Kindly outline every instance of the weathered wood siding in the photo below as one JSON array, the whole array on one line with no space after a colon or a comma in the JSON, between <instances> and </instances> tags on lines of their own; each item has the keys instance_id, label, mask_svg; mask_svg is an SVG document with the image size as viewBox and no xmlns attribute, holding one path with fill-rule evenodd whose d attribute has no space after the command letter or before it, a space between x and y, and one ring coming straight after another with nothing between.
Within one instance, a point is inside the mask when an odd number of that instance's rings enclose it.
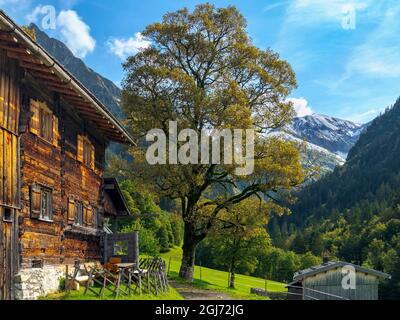
<instances>
[{"instance_id":1,"label":"weathered wood siding","mask_svg":"<svg viewBox=\"0 0 400 320\"><path fill-rule=\"evenodd\" d=\"M22 209L21 214L24 218L23 223L20 227L21 243L22 250L21 255L23 267L31 267L34 260L41 260L46 264L72 263L76 260L86 261L101 259L101 239L99 229L94 227L76 226L68 218L68 204L71 197L87 205L101 207L102 195L102 178L104 167L104 157L106 142L101 134L80 118L71 106L64 102L58 95L39 86L27 75L25 79L23 103L23 112L30 114L31 99L44 102L58 119L57 142L51 143L34 134L30 128L30 117L21 117L23 130L21 137ZM33 183L52 190L53 198L53 221L45 221L31 217L30 188ZM86 166L77 160L77 134L84 134L94 143L96 160L94 169Z\"/></svg>"},{"instance_id":2,"label":"weathered wood siding","mask_svg":"<svg viewBox=\"0 0 400 320\"><path fill-rule=\"evenodd\" d=\"M340 300L337 296L352 300L378 300L378 281L377 277L356 271L356 289L349 289L347 290L342 287L342 282L343 276L341 267L336 269L331 270L306 278L303 282L303 300Z\"/></svg>"},{"instance_id":3,"label":"weathered wood siding","mask_svg":"<svg viewBox=\"0 0 400 320\"><path fill-rule=\"evenodd\" d=\"M19 196L19 151L18 120L20 109L20 85L19 81L20 77L19 70L16 62L6 58L4 51L0 50L0 300L13 298L12 286L13 275L18 271L18 210L20 205Z\"/></svg>"}]
</instances>

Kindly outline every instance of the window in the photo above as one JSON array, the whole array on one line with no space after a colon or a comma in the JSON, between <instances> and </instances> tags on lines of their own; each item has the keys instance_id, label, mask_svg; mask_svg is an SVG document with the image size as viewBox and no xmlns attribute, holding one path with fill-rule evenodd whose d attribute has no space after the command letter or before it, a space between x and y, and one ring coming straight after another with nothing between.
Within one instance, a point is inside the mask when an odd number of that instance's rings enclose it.
<instances>
[{"instance_id":1,"label":"window","mask_svg":"<svg viewBox=\"0 0 400 320\"><path fill-rule=\"evenodd\" d=\"M51 190L42 188L41 199L41 213L40 218L46 220L52 220L52 194Z\"/></svg>"},{"instance_id":2,"label":"window","mask_svg":"<svg viewBox=\"0 0 400 320\"><path fill-rule=\"evenodd\" d=\"M82 226L90 228L97 228L97 212L98 210L87 202L80 201L75 198L71 196L68 201L68 224L73 225Z\"/></svg>"},{"instance_id":3,"label":"window","mask_svg":"<svg viewBox=\"0 0 400 320\"><path fill-rule=\"evenodd\" d=\"M42 108L41 110L40 108L40 136L44 139L48 141L53 141L53 116L51 112L46 110Z\"/></svg>"},{"instance_id":4,"label":"window","mask_svg":"<svg viewBox=\"0 0 400 320\"><path fill-rule=\"evenodd\" d=\"M93 228L97 229L99 226L99 216L98 218L99 213L97 208L95 207L93 207L93 209L92 224Z\"/></svg>"},{"instance_id":5,"label":"window","mask_svg":"<svg viewBox=\"0 0 400 320\"><path fill-rule=\"evenodd\" d=\"M52 195L52 190L48 188L37 185L32 185L30 190L31 202L31 218L39 219L48 221L52 221L53 219Z\"/></svg>"},{"instance_id":6,"label":"window","mask_svg":"<svg viewBox=\"0 0 400 320\"><path fill-rule=\"evenodd\" d=\"M6 222L13 222L13 210L10 208L4 207L3 210L3 221Z\"/></svg>"},{"instance_id":7,"label":"window","mask_svg":"<svg viewBox=\"0 0 400 320\"><path fill-rule=\"evenodd\" d=\"M113 244L113 255L116 256L122 256L127 255L129 254L128 249L129 251L129 246L127 241L118 241Z\"/></svg>"},{"instance_id":8,"label":"window","mask_svg":"<svg viewBox=\"0 0 400 320\"><path fill-rule=\"evenodd\" d=\"M78 142L77 159L88 167L89 167L94 170L95 168L95 149L93 145L90 140L86 137L81 135L78 135Z\"/></svg>"},{"instance_id":9,"label":"window","mask_svg":"<svg viewBox=\"0 0 400 320\"><path fill-rule=\"evenodd\" d=\"M84 224L84 207L82 203L78 201L75 201L75 217L74 224L77 225L83 226Z\"/></svg>"},{"instance_id":10,"label":"window","mask_svg":"<svg viewBox=\"0 0 400 320\"><path fill-rule=\"evenodd\" d=\"M58 119L46 104L46 103L31 99L30 106L32 115L30 123L30 132L40 137L58 147L58 137L59 139L58 130Z\"/></svg>"}]
</instances>

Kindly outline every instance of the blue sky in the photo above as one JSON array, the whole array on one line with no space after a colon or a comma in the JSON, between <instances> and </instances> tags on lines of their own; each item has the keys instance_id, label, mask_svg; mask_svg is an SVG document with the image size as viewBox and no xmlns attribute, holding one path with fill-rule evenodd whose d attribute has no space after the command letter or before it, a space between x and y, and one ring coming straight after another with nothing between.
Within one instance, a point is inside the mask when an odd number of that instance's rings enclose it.
<instances>
[{"instance_id":1,"label":"blue sky","mask_svg":"<svg viewBox=\"0 0 400 320\"><path fill-rule=\"evenodd\" d=\"M396 0L278 0L227 1L208 1L219 7L231 4L236 6L248 20L248 33L252 37L254 44L261 48L270 47L291 63L296 73L299 88L292 92L291 97L300 115L316 112L359 122L366 122L377 116L385 107L391 105L400 94L400 42L398 38L400 31L400 2ZM178 0L149 0L145 1L127 0L0 0L0 7L19 23L26 24L31 20L42 26L56 28L44 30L52 36L62 40L93 69L118 84L123 77L122 60L128 55L147 45L146 39L141 38L140 33L148 24L159 21L164 13L186 7L192 8L197 4L206 1ZM54 6L55 25L49 25L49 20L42 21L50 12L48 6Z\"/></svg>"}]
</instances>

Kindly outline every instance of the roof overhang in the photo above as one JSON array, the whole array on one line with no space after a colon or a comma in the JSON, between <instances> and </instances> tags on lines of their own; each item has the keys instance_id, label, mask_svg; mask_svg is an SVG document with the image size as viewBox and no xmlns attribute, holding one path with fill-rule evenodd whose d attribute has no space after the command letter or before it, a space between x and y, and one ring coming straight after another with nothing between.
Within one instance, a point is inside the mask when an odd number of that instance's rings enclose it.
<instances>
[{"instance_id":1,"label":"roof overhang","mask_svg":"<svg viewBox=\"0 0 400 320\"><path fill-rule=\"evenodd\" d=\"M375 276L381 279L390 279L391 277L389 274L379 271L373 269L369 269L361 266L346 262L340 261L332 261L327 263L307 269L296 272L293 278L294 281L301 281L305 278L313 276L330 270L339 268L348 267L348 266L353 267L356 271Z\"/></svg>"},{"instance_id":2,"label":"roof overhang","mask_svg":"<svg viewBox=\"0 0 400 320\"><path fill-rule=\"evenodd\" d=\"M130 209L124 196L116 179L114 178L104 178L103 181L103 189L105 193L107 193L114 206L117 211L117 215L120 216L127 216L131 215Z\"/></svg>"},{"instance_id":3,"label":"roof overhang","mask_svg":"<svg viewBox=\"0 0 400 320\"><path fill-rule=\"evenodd\" d=\"M75 108L82 118L90 120L103 135L111 141L128 144L135 145L134 140L114 115L79 81L54 58L11 19L4 11L0 10L0 49L5 50L9 58L18 60L21 67L29 71L32 76L51 90L60 94L60 96Z\"/></svg>"}]
</instances>

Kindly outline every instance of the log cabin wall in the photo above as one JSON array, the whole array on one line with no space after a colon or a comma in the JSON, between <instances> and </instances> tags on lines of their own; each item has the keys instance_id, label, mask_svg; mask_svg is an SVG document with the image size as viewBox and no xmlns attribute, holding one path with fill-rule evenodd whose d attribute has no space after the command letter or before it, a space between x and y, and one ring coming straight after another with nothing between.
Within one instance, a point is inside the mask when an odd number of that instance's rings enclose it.
<instances>
[{"instance_id":1,"label":"log cabin wall","mask_svg":"<svg viewBox=\"0 0 400 320\"><path fill-rule=\"evenodd\" d=\"M18 270L18 210L20 206L19 169L19 146L18 123L20 100L20 76L19 69L16 62L6 58L4 52L0 49L0 300L7 299L11 299L13 295L12 288L13 277Z\"/></svg>"},{"instance_id":2,"label":"log cabin wall","mask_svg":"<svg viewBox=\"0 0 400 320\"><path fill-rule=\"evenodd\" d=\"M37 264L49 264L72 263L76 260L85 261L100 260L102 252L101 226L102 180L104 168L104 155L107 142L103 136L77 115L72 106L68 104L55 93L40 86L27 74L25 78L23 93L23 111L29 117L21 117L24 130L21 134L22 213L23 223L20 229L21 239L21 259L22 267L29 268ZM86 164L83 158L81 141L83 137L92 147L89 157L94 156L94 161ZM45 117L46 111L53 116L52 126L54 130L47 130L39 125L39 132L35 126ZM50 217L43 216L43 201L47 201L43 194L51 193L50 199L52 210ZM38 196L39 208L38 212L34 211L35 203L34 197L37 192ZM47 131L53 131L50 141L42 137ZM78 209L83 211L81 219L76 219ZM39 107L40 113L34 109ZM41 129L44 134L39 133Z\"/></svg>"}]
</instances>

